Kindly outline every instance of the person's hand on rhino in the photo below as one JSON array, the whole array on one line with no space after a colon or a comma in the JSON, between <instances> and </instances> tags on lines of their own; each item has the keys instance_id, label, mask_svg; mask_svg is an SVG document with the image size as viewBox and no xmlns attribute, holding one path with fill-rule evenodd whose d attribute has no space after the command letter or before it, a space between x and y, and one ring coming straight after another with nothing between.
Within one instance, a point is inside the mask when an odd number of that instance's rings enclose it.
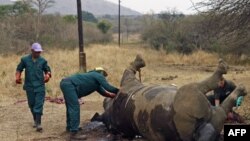
<instances>
[{"instance_id":1,"label":"person's hand on rhino","mask_svg":"<svg viewBox=\"0 0 250 141\"><path fill-rule=\"evenodd\" d=\"M106 97L113 98L117 95L108 91L107 90L104 96Z\"/></svg>"}]
</instances>

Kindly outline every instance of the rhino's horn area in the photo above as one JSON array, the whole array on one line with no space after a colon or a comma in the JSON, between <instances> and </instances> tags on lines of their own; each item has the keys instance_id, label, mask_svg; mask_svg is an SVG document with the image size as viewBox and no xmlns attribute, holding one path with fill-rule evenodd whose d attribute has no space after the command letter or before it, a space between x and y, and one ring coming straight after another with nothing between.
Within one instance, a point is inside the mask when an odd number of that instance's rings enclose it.
<instances>
[{"instance_id":1,"label":"rhino's horn area","mask_svg":"<svg viewBox=\"0 0 250 141\"><path fill-rule=\"evenodd\" d=\"M113 99L111 98L105 98L103 102L103 107L105 111L111 107L113 103Z\"/></svg>"}]
</instances>

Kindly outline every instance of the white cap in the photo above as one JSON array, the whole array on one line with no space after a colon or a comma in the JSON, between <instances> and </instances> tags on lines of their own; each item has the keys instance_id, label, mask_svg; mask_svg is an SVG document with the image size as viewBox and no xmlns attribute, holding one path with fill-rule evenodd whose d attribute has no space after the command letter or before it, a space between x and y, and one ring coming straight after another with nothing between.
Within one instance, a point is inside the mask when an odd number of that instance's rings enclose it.
<instances>
[{"instance_id":1,"label":"white cap","mask_svg":"<svg viewBox=\"0 0 250 141\"><path fill-rule=\"evenodd\" d=\"M42 46L38 43L33 43L31 49L35 51L36 52L42 52L43 50L42 51Z\"/></svg>"}]
</instances>

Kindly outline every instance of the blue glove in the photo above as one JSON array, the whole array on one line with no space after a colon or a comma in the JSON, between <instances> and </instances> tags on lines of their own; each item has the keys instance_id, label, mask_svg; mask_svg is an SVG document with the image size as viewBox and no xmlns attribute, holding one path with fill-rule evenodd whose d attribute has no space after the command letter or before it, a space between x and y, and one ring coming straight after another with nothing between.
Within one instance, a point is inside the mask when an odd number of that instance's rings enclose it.
<instances>
[{"instance_id":1,"label":"blue glove","mask_svg":"<svg viewBox=\"0 0 250 141\"><path fill-rule=\"evenodd\" d=\"M236 105L237 107L241 105L243 100L243 96L239 96L241 97L238 97L236 101Z\"/></svg>"}]
</instances>

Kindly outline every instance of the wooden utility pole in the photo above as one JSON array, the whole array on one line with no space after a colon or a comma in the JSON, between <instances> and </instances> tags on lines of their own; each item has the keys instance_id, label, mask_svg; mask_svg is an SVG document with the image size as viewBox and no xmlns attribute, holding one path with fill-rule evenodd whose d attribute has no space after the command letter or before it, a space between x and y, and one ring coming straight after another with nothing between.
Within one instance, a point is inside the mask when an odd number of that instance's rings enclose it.
<instances>
[{"instance_id":1,"label":"wooden utility pole","mask_svg":"<svg viewBox=\"0 0 250 141\"><path fill-rule=\"evenodd\" d=\"M86 55L84 51L84 45L83 34L82 15L81 0L77 0L77 7L78 23L78 28L79 44L79 67L80 71L86 72L87 68L86 70Z\"/></svg>"},{"instance_id":2,"label":"wooden utility pole","mask_svg":"<svg viewBox=\"0 0 250 141\"><path fill-rule=\"evenodd\" d=\"M121 0L118 0L119 4L118 5L118 44L120 47L120 6Z\"/></svg>"}]
</instances>

